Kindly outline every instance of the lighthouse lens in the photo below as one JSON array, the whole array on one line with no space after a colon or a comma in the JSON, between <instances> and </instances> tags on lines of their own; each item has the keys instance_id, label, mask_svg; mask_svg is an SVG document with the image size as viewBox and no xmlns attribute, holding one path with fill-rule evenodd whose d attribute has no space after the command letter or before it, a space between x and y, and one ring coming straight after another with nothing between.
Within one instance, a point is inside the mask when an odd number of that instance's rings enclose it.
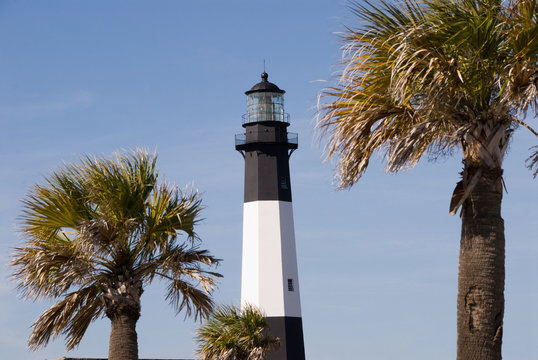
<instances>
[{"instance_id":1,"label":"lighthouse lens","mask_svg":"<svg viewBox=\"0 0 538 360\"><path fill-rule=\"evenodd\" d=\"M285 121L284 118L283 97L281 94L272 92L260 92L256 93L248 94L248 122L275 121Z\"/></svg>"}]
</instances>

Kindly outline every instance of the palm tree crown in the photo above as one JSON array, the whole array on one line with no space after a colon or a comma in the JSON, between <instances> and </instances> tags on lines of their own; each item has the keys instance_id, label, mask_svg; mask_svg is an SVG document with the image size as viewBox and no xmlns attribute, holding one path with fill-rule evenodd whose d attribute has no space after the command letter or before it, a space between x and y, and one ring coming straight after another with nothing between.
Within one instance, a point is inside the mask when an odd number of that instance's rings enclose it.
<instances>
[{"instance_id":1,"label":"palm tree crown","mask_svg":"<svg viewBox=\"0 0 538 360\"><path fill-rule=\"evenodd\" d=\"M27 298L42 298L61 299L42 314L34 324L29 344L34 350L47 344L49 340L61 334L67 336L67 349L77 346L92 321L105 315L113 322L109 358L123 358L112 351L112 347L125 347L122 343L125 333L115 332L115 324L129 323L131 328L127 333L136 341L134 326L140 314L140 297L145 286L157 278L169 282L166 298L177 312L183 310L196 318L209 315L213 303L209 295L219 274L203 268L216 265L220 262L205 250L200 250L194 242L198 239L193 227L198 223L201 201L197 192L183 193L167 184L157 182L156 157L140 150L126 155L116 154L113 160L85 156L79 164L65 166L48 177L44 185L36 185L25 200L22 227L26 241L21 247L16 248L11 265L15 267L14 276L21 292ZM137 349L127 358L136 358ZM180 232L187 236L181 240ZM130 321L121 322L122 317Z\"/></svg>"},{"instance_id":2,"label":"palm tree crown","mask_svg":"<svg viewBox=\"0 0 538 360\"><path fill-rule=\"evenodd\" d=\"M530 108L536 112L538 69L538 14L535 0L513 0L507 8L501 0L444 0L408 1L395 5L382 0L380 6L355 4L352 10L364 25L355 29L348 28L344 37L345 44L344 71L337 86L324 92L330 100L323 105L323 115L317 125L328 136L327 157L339 156L338 175L341 188L351 186L362 176L374 151L384 152L387 163L387 170L393 172L414 166L425 153L435 157L456 146L463 145L464 159L472 166L500 167L512 129L521 124L538 136L520 117Z\"/></svg>"},{"instance_id":3,"label":"palm tree crown","mask_svg":"<svg viewBox=\"0 0 538 360\"><path fill-rule=\"evenodd\" d=\"M262 360L274 349L279 345L279 339L268 335L269 327L265 316L262 311L252 305L248 305L240 309L233 306L229 306L224 305L218 307L210 316L206 323L199 327L197 331L197 341L199 345L198 353L203 360Z\"/></svg>"}]
</instances>

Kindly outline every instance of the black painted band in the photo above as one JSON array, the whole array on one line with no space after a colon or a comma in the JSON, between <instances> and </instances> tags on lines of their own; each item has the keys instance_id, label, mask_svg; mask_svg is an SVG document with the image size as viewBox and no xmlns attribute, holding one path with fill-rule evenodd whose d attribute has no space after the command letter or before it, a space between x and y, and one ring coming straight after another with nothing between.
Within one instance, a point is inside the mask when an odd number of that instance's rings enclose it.
<instances>
[{"instance_id":1,"label":"black painted band","mask_svg":"<svg viewBox=\"0 0 538 360\"><path fill-rule=\"evenodd\" d=\"M245 164L244 202L263 200L267 200L292 201L289 165L289 150L297 148L297 144L289 142L286 128L289 124L283 122L271 121L270 122L250 123L245 126L246 132L245 143L236 146L236 149L244 152Z\"/></svg>"},{"instance_id":2,"label":"black painted band","mask_svg":"<svg viewBox=\"0 0 538 360\"><path fill-rule=\"evenodd\" d=\"M304 341L303 335L302 318L298 317L268 317L267 320L270 328L269 333L270 335L279 337L280 341L280 345L278 349L265 358L267 360L305 360Z\"/></svg>"}]
</instances>

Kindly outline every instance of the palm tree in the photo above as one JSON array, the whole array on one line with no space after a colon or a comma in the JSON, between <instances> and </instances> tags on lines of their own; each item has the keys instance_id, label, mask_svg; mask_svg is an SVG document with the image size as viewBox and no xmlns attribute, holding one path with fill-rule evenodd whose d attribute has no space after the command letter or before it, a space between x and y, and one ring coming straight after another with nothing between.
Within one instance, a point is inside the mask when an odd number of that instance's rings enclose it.
<instances>
[{"instance_id":1,"label":"palm tree","mask_svg":"<svg viewBox=\"0 0 538 360\"><path fill-rule=\"evenodd\" d=\"M33 331L29 339L29 345L34 351L59 335L66 335L67 350L77 347L91 322L106 315L111 321L109 360L138 360L136 323L140 315L142 290L155 279L168 281L166 298L178 313L182 310L196 318L207 316L211 312L213 303L209 294L215 285L215 277L221 277L218 273L207 271L204 267L217 265L219 261L195 244L198 238L194 230L201 208L201 200L196 192L184 193L167 184L157 182L156 155L150 155L142 151L136 151L125 155L115 154L113 161L102 158L84 157L78 165L66 165L45 179L45 185L36 185L23 203L22 230L27 241L20 247L16 248L11 265L15 267L14 277L23 296L32 299L47 298L60 300L43 313L33 325Z\"/></svg>"},{"instance_id":2,"label":"palm tree","mask_svg":"<svg viewBox=\"0 0 538 360\"><path fill-rule=\"evenodd\" d=\"M262 311L251 305L247 305L240 309L233 306L228 306L224 305L217 308L210 316L206 323L199 327L197 331L197 341L199 345L198 353L201 360L262 360L273 350L279 345L279 339L268 335L269 327L265 316Z\"/></svg>"},{"instance_id":3,"label":"palm tree","mask_svg":"<svg viewBox=\"0 0 538 360\"><path fill-rule=\"evenodd\" d=\"M538 76L538 13L536 0L409 0L395 4L380 0L379 4L351 5L352 11L361 20L358 28L347 28L344 34L343 72L336 86L323 92L325 99L317 127L328 139L327 158L338 158L337 175L341 189L356 183L365 172L372 154L377 151L385 156L387 172L396 172L413 167L423 155L434 158L461 146L463 157L462 179L456 186L450 206L452 216L461 207L462 225L457 310L459 360L500 359L504 306L505 251L504 224L501 215L503 159L513 131L521 125L538 135L524 120L528 108L535 113ZM536 152L529 165L536 166Z\"/></svg>"}]
</instances>

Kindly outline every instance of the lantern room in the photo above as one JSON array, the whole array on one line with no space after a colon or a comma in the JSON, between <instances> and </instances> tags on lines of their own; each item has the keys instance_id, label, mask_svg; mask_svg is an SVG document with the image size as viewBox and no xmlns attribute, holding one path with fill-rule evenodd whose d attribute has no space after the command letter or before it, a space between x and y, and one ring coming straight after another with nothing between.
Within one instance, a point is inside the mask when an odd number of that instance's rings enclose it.
<instances>
[{"instance_id":1,"label":"lantern room","mask_svg":"<svg viewBox=\"0 0 538 360\"><path fill-rule=\"evenodd\" d=\"M244 93L247 95L247 114L243 116L243 124L247 123L271 121L289 122L289 115L284 112L284 100L283 95L285 91L280 89L278 86L268 81L268 74L264 71L261 76L262 77L262 81L255 85L249 90Z\"/></svg>"}]
</instances>

